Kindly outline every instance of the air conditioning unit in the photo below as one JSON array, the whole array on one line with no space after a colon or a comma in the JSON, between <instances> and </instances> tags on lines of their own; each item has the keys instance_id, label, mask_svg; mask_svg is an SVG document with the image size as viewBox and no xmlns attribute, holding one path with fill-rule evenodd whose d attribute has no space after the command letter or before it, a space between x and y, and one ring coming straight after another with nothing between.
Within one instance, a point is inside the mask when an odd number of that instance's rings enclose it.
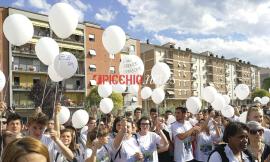
<instances>
[{"instance_id":1,"label":"air conditioning unit","mask_svg":"<svg viewBox=\"0 0 270 162\"><path fill-rule=\"evenodd\" d=\"M14 70L18 70L18 65L14 65Z\"/></svg>"}]
</instances>

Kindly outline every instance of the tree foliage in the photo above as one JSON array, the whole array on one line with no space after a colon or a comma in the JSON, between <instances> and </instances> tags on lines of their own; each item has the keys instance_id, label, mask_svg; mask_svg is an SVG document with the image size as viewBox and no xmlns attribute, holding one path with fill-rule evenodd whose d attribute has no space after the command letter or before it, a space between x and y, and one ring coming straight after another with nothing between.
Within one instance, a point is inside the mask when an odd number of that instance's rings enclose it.
<instances>
[{"instance_id":1,"label":"tree foliage","mask_svg":"<svg viewBox=\"0 0 270 162\"><path fill-rule=\"evenodd\" d=\"M251 95L252 99L254 99L256 97L262 97L266 96L270 97L270 96L269 92L264 89L255 89L257 90L253 91Z\"/></svg>"},{"instance_id":2,"label":"tree foliage","mask_svg":"<svg viewBox=\"0 0 270 162\"><path fill-rule=\"evenodd\" d=\"M270 87L270 77L265 79L264 78L262 88L268 91Z\"/></svg>"},{"instance_id":3,"label":"tree foliage","mask_svg":"<svg viewBox=\"0 0 270 162\"><path fill-rule=\"evenodd\" d=\"M92 88L89 94L85 99L85 107L88 109L95 107L99 107L99 104L102 98L101 98L98 93L98 89L99 88L96 87ZM121 109L123 106L123 98L122 94L117 93L113 92L109 97L110 98L113 100L114 105L114 109Z\"/></svg>"}]
</instances>

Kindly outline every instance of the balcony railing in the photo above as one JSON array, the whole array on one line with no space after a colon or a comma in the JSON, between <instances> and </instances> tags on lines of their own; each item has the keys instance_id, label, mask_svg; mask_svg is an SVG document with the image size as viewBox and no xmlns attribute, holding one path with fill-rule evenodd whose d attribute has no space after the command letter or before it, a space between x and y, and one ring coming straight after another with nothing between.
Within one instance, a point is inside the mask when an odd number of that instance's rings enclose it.
<instances>
[{"instance_id":1,"label":"balcony railing","mask_svg":"<svg viewBox=\"0 0 270 162\"><path fill-rule=\"evenodd\" d=\"M12 89L15 91L30 91L32 87L32 85L28 84L30 85L12 85Z\"/></svg>"},{"instance_id":2,"label":"balcony railing","mask_svg":"<svg viewBox=\"0 0 270 162\"><path fill-rule=\"evenodd\" d=\"M36 73L34 72L43 73L47 73L47 67L43 66L45 67L38 66L28 65L19 64L21 65L13 65L13 66L12 70L17 71L27 72L31 72Z\"/></svg>"}]
</instances>

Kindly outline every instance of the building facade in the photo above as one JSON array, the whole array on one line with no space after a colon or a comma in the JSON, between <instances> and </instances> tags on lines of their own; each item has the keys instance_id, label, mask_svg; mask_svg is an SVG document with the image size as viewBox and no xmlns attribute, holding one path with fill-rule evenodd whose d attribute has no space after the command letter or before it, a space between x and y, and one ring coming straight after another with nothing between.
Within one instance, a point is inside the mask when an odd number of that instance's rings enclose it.
<instances>
[{"instance_id":1,"label":"building facade","mask_svg":"<svg viewBox=\"0 0 270 162\"><path fill-rule=\"evenodd\" d=\"M37 57L35 53L35 45L40 38L45 37L52 37L58 44L61 52L64 51L70 52L75 55L78 61L78 69L75 75L71 78L58 83L60 88L66 89L63 95L67 100L68 106L75 109L82 108L85 95L85 61L84 57L85 53L84 42L84 25L80 23L77 27L76 32L66 39L61 39L57 37L49 27L48 16L12 8L1 8L2 20L4 20L7 16L15 13L24 15L30 19L34 27L34 35L31 41L21 46L15 46L9 43L4 37L3 30L1 30L1 44L1 50L5 50L1 53L1 57L9 56L5 59L8 64L8 71L6 74L10 94L7 96L6 101L16 108L16 112L20 113L24 116L30 115L29 111L34 110L34 102L30 100L28 96L32 86L38 81L51 82L47 74L48 67L41 62Z\"/></svg>"},{"instance_id":2,"label":"building facade","mask_svg":"<svg viewBox=\"0 0 270 162\"><path fill-rule=\"evenodd\" d=\"M171 78L164 87L166 94L165 100L162 106L169 108L181 105L183 105L188 97L193 96L202 97L202 89L207 86L210 85L215 87L219 93L229 95L232 101L231 104L235 104L236 97L233 89L239 84L247 84L252 91L261 86L260 85L260 68L247 62L245 62L239 59L225 59L224 56L220 56L208 51L201 53L195 53L191 51L191 49L182 50L174 47L174 43L169 43L160 46L147 43L141 43L142 59L145 65L145 75L144 73L145 86L149 86L153 89L156 86L151 82L147 82L147 80L151 80L151 70L156 62L164 62L171 68ZM147 107L155 107L154 103L150 99L142 102Z\"/></svg>"},{"instance_id":3,"label":"building facade","mask_svg":"<svg viewBox=\"0 0 270 162\"><path fill-rule=\"evenodd\" d=\"M121 59L121 55L127 55L132 54L136 55L140 57L140 41L132 38L127 35L126 43L124 47L120 53L114 55L110 55L106 50L103 45L102 40L102 36L104 29L100 26L96 24L90 23L85 23L85 43L86 55L85 59L86 65L85 64L86 76L86 90L88 95L93 87L97 86L97 80L99 75L119 75L119 66ZM129 85L127 85L127 90L123 93L124 105L126 107L132 107L132 108L136 107L141 106L141 100L139 94L141 93L135 94L129 94Z\"/></svg>"}]
</instances>

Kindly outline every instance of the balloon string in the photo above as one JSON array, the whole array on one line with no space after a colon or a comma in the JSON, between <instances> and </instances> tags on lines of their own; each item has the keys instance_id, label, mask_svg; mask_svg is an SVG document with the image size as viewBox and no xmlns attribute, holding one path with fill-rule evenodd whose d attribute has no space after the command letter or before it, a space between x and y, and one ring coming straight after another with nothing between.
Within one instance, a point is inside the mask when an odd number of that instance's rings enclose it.
<instances>
[{"instance_id":1,"label":"balloon string","mask_svg":"<svg viewBox=\"0 0 270 162\"><path fill-rule=\"evenodd\" d=\"M55 90L55 95L54 106L53 104L54 110L53 108L54 111L53 112L55 112L56 105L55 107L57 95L58 88L58 84L56 82L55 87L56 85ZM52 113L54 114L56 113Z\"/></svg>"},{"instance_id":2,"label":"balloon string","mask_svg":"<svg viewBox=\"0 0 270 162\"><path fill-rule=\"evenodd\" d=\"M10 77L10 75L8 75L8 81L5 83L7 83L5 89L3 100L5 103L5 100L6 96L9 83Z\"/></svg>"},{"instance_id":3,"label":"balloon string","mask_svg":"<svg viewBox=\"0 0 270 162\"><path fill-rule=\"evenodd\" d=\"M44 100L45 92L47 87L48 77L47 75L46 80L45 87L44 88L43 95L40 107L42 107Z\"/></svg>"}]
</instances>

